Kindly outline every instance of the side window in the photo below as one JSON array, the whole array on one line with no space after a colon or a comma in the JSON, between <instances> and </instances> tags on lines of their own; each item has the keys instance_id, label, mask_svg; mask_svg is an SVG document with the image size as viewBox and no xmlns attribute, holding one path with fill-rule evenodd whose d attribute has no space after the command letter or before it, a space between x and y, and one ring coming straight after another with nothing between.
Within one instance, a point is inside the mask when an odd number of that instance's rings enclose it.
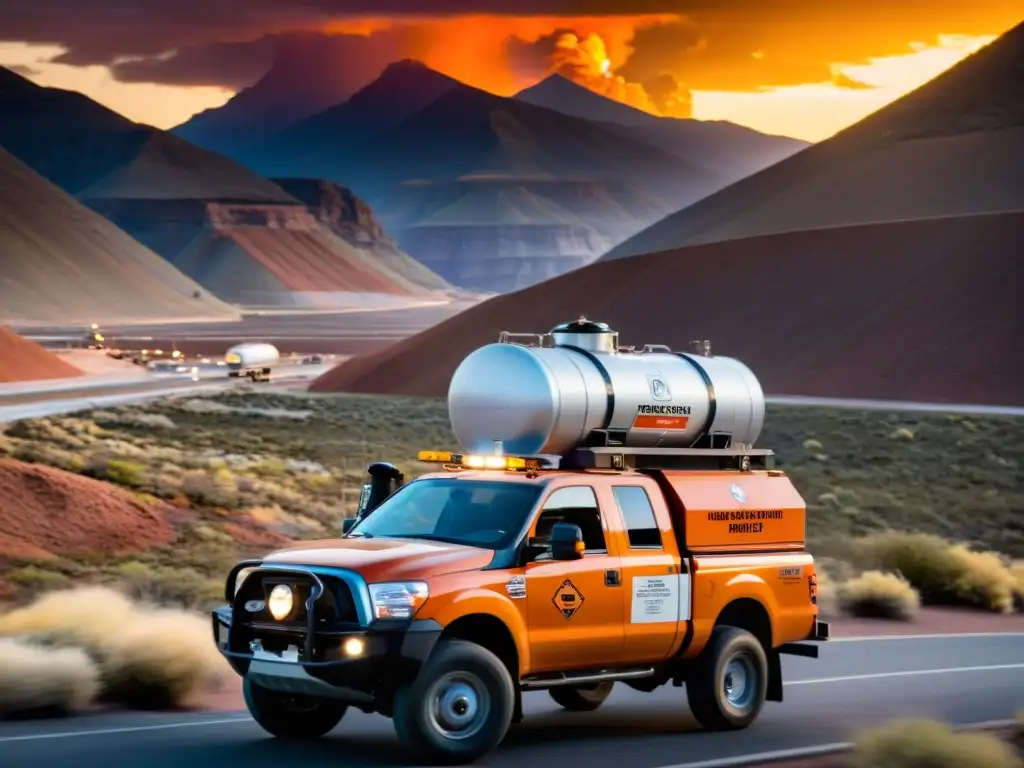
<instances>
[{"instance_id":1,"label":"side window","mask_svg":"<svg viewBox=\"0 0 1024 768\"><path fill-rule=\"evenodd\" d=\"M650 500L644 488L640 486L613 486L613 493L623 518L628 535L630 548L659 548L663 546L661 535Z\"/></svg>"},{"instance_id":2,"label":"side window","mask_svg":"<svg viewBox=\"0 0 1024 768\"><path fill-rule=\"evenodd\" d=\"M549 537L553 525L558 522L565 522L578 525L582 531L587 552L606 552L607 548L598 503L592 487L587 486L572 486L560 488L553 493L545 503L536 525L535 538L545 540Z\"/></svg>"}]
</instances>

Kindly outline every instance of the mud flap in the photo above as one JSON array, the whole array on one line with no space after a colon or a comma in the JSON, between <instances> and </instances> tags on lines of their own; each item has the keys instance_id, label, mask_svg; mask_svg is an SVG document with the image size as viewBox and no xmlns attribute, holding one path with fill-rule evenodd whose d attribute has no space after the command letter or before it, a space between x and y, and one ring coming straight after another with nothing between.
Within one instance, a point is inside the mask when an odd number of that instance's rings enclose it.
<instances>
[{"instance_id":1,"label":"mud flap","mask_svg":"<svg viewBox=\"0 0 1024 768\"><path fill-rule=\"evenodd\" d=\"M769 676L768 677L766 696L766 701L783 702L783 688L781 666L781 655L776 651L772 651L767 654Z\"/></svg>"}]
</instances>

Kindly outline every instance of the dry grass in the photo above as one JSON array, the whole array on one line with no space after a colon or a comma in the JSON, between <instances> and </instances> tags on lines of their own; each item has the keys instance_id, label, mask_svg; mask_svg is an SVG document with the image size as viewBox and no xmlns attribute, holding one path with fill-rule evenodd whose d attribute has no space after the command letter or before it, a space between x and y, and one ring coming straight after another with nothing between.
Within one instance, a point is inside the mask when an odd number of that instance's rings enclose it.
<instances>
[{"instance_id":1,"label":"dry grass","mask_svg":"<svg viewBox=\"0 0 1024 768\"><path fill-rule=\"evenodd\" d=\"M974 551L962 544L955 544L933 535L891 532L870 535L855 543L853 550L854 560L870 568L899 573L919 592L922 602L927 605L957 605L974 607L997 612L1013 611L1015 581L1008 562L998 554Z\"/></svg>"},{"instance_id":2,"label":"dry grass","mask_svg":"<svg viewBox=\"0 0 1024 768\"><path fill-rule=\"evenodd\" d=\"M178 610L157 608L133 601L119 592L99 586L51 592L28 606L0 616L0 636L29 638L52 648L81 648L94 660L100 670L102 684L101 699L132 708L165 709L179 705L205 684L220 680L230 671L211 641L209 622L202 617Z\"/></svg>"},{"instance_id":3,"label":"dry grass","mask_svg":"<svg viewBox=\"0 0 1024 768\"><path fill-rule=\"evenodd\" d=\"M848 615L867 618L881 618L905 621L913 619L920 605L920 598L916 590L904 579L898 575L879 571L867 571L859 576L840 585L837 591L839 605L842 611Z\"/></svg>"},{"instance_id":4,"label":"dry grass","mask_svg":"<svg viewBox=\"0 0 1024 768\"><path fill-rule=\"evenodd\" d=\"M10 638L0 638L0 719L52 713L66 714L84 709L95 699L100 690L100 671L88 654L80 648L46 648Z\"/></svg>"},{"instance_id":5,"label":"dry grass","mask_svg":"<svg viewBox=\"0 0 1024 768\"><path fill-rule=\"evenodd\" d=\"M956 733L943 723L926 720L897 720L879 728L868 731L860 735L847 762L848 768L1021 768L1021 760L1012 747L999 739L989 735L974 733Z\"/></svg>"}]
</instances>

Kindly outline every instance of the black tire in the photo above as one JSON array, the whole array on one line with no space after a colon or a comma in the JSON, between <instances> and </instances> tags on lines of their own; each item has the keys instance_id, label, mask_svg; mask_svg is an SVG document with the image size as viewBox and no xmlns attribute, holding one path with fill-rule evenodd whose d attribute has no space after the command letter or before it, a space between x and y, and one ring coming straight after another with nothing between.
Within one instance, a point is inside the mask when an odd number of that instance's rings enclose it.
<instances>
[{"instance_id":1,"label":"black tire","mask_svg":"<svg viewBox=\"0 0 1024 768\"><path fill-rule=\"evenodd\" d=\"M560 686L549 689L550 696L557 704L570 711L587 712L597 710L609 696L614 686L614 681L606 681L590 685L582 686Z\"/></svg>"},{"instance_id":2,"label":"black tire","mask_svg":"<svg viewBox=\"0 0 1024 768\"><path fill-rule=\"evenodd\" d=\"M714 629L707 645L697 660L694 670L686 682L689 706L695 717L705 729L714 731L737 730L746 728L757 718L767 697L768 664L765 650L757 639L747 631L732 626L719 626Z\"/></svg>"},{"instance_id":3,"label":"black tire","mask_svg":"<svg viewBox=\"0 0 1024 768\"><path fill-rule=\"evenodd\" d=\"M480 645L460 640L447 640L439 644L414 680L396 691L393 713L395 730L401 743L421 760L425 758L432 763L450 765L470 763L495 749L504 738L511 724L515 700L515 685L507 669L498 657ZM445 712L452 718L465 718L469 721L463 725L453 720L444 721ZM445 726L458 726L471 732L460 736L454 727L446 731Z\"/></svg>"},{"instance_id":4,"label":"black tire","mask_svg":"<svg viewBox=\"0 0 1024 768\"><path fill-rule=\"evenodd\" d=\"M322 737L338 725L348 708L346 704L323 698L282 693L262 687L245 678L243 682L243 694L248 709L253 718L265 731L278 738L289 740L309 740Z\"/></svg>"}]
</instances>

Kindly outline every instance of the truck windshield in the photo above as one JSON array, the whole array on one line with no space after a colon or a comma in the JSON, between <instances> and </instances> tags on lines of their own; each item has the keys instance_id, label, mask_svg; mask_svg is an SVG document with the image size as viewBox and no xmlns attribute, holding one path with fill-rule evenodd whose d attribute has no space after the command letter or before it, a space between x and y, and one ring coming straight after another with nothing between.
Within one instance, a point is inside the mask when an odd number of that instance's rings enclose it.
<instances>
[{"instance_id":1,"label":"truck windshield","mask_svg":"<svg viewBox=\"0 0 1024 768\"><path fill-rule=\"evenodd\" d=\"M542 490L539 485L514 482L464 480L453 478L429 478L411 482L392 495L350 531L349 536L361 536L426 539L493 549L502 549L512 544L522 530Z\"/></svg>"}]
</instances>

